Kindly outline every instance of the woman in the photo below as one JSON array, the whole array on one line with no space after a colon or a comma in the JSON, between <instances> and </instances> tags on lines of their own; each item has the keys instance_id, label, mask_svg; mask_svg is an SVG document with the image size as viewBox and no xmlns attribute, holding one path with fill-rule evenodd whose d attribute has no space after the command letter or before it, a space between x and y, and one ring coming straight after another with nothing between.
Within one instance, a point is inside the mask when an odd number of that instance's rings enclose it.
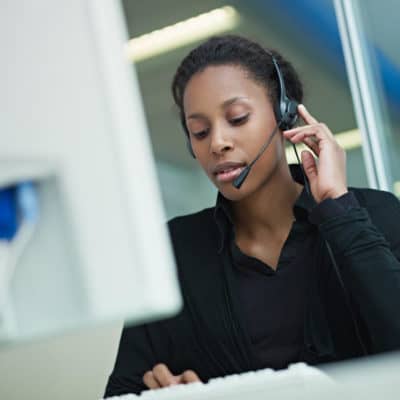
<instances>
[{"instance_id":1,"label":"woman","mask_svg":"<svg viewBox=\"0 0 400 400\"><path fill-rule=\"evenodd\" d=\"M305 125L285 130L279 106L283 90L294 103L302 102L302 87L294 68L276 52L267 51L257 44L241 37L229 35L210 39L192 51L182 62L176 73L172 86L174 98L180 112L190 151L219 192L216 206L191 215L175 218L169 224L185 306L178 316L167 320L124 329L115 366L108 383L106 397L200 380L267 367L279 369L299 361L315 364L400 348L400 324L398 308L400 304L400 229L390 221L400 218L399 202L392 194L375 190L347 188L345 171L345 155L327 126L319 122L300 104L297 110ZM288 166L285 156L285 140L295 143L305 143L309 150L302 152L301 159L306 179L299 165ZM234 187L235 180L249 164L251 169L240 188ZM279 84L278 73L284 82Z\"/></svg>"}]
</instances>

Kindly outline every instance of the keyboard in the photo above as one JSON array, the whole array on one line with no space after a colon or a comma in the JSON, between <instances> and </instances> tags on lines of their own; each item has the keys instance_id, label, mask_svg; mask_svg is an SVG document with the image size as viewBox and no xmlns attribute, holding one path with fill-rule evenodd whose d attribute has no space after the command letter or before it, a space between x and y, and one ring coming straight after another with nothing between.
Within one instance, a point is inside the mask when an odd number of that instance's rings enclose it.
<instances>
[{"instance_id":1,"label":"keyboard","mask_svg":"<svg viewBox=\"0 0 400 400\"><path fill-rule=\"evenodd\" d=\"M279 370L265 369L211 379L208 383L202 383L198 382L182 385L176 385L155 390L147 390L138 395L130 394L107 398L107 400L173 400L187 399L194 400L214 400L227 399L231 400L286 399L308 398L308 394L314 393L316 386L323 387L335 384L333 380L324 373L316 368L307 365L303 363L291 364L286 370Z\"/></svg>"}]
</instances>

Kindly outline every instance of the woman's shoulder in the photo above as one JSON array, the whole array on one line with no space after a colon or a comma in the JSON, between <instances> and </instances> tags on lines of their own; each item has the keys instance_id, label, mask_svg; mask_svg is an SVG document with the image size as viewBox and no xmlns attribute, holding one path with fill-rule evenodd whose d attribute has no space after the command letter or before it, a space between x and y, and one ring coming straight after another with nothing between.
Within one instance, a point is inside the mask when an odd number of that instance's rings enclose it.
<instances>
[{"instance_id":1,"label":"woman's shoulder","mask_svg":"<svg viewBox=\"0 0 400 400\"><path fill-rule=\"evenodd\" d=\"M190 225L194 223L198 223L208 219L212 219L215 209L215 207L210 207L193 213L177 216L169 220L168 223L169 226L176 225Z\"/></svg>"},{"instance_id":2,"label":"woman's shoulder","mask_svg":"<svg viewBox=\"0 0 400 400\"><path fill-rule=\"evenodd\" d=\"M216 228L216 224L214 218L215 207L210 207L197 212L185 215L179 216L173 218L168 221L168 227L173 240L175 238L178 236L179 238L192 237L201 234L203 237L205 232L209 232Z\"/></svg>"},{"instance_id":3,"label":"woman's shoulder","mask_svg":"<svg viewBox=\"0 0 400 400\"><path fill-rule=\"evenodd\" d=\"M175 256L178 263L182 262L185 266L189 261L191 265L204 261L205 257L212 257L217 253L219 240L218 239L218 228L214 216L215 207L202 210L198 212L182 216L175 217L168 222L170 237Z\"/></svg>"},{"instance_id":4,"label":"woman's shoulder","mask_svg":"<svg viewBox=\"0 0 400 400\"><path fill-rule=\"evenodd\" d=\"M392 207L400 209L400 202L398 198L394 194L390 192L376 189L364 188L358 188L352 187L348 189L350 189L354 194L362 207L370 209L392 208Z\"/></svg>"},{"instance_id":5,"label":"woman's shoulder","mask_svg":"<svg viewBox=\"0 0 400 400\"><path fill-rule=\"evenodd\" d=\"M399 230L398 226L395 222L400 220L400 201L395 195L390 192L375 189L355 188L351 188L351 189L362 207L366 209L371 220L374 224L385 236L392 244L394 241L398 242Z\"/></svg>"}]
</instances>

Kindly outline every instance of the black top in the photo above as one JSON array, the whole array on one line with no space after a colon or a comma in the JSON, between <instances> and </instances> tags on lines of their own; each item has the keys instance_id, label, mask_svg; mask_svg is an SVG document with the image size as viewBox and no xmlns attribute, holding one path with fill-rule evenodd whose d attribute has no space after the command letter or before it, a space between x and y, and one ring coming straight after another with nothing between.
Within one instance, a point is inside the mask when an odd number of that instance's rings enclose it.
<instances>
[{"instance_id":1,"label":"black top","mask_svg":"<svg viewBox=\"0 0 400 400\"><path fill-rule=\"evenodd\" d=\"M289 364L301 361L303 357L303 343L304 317L306 310L307 296L310 289L309 282L313 279L312 268L315 256L314 251L317 232L308 220L309 212L315 205L314 201L308 196L305 187L293 206L293 212L295 219L280 254L276 270L258 259L243 253L236 243L230 202L219 193L216 206L215 220L220 229L222 241L226 236L229 243L228 255L231 259L231 264L239 299L239 308L238 312L249 340L254 361L253 365L255 369L269 367L276 369L286 368ZM357 206L357 202L350 192L337 199L337 203L348 208ZM291 171L295 179L302 183L301 176L296 175L297 169L292 166ZM327 212L333 212L331 203L327 208Z\"/></svg>"},{"instance_id":2,"label":"black top","mask_svg":"<svg viewBox=\"0 0 400 400\"><path fill-rule=\"evenodd\" d=\"M277 271L273 273L260 261L242 254L236 246L226 217L220 217L220 202L216 206L191 215L176 218L169 222L169 226L184 303L183 310L175 317L138 326L124 328L115 365L106 389L106 396L140 392L146 388L142 380L143 374L161 362L166 364L175 375L189 369L196 371L202 380L269 366L284 367L290 362L301 360L313 364L363 355L354 326L352 312L359 326L361 337L370 354L400 348L400 227L400 203L392 194L376 190L351 188L348 194L338 199L328 199L317 205L311 203L294 209L296 221L282 251ZM338 266L345 290L341 285L328 254L324 239L328 242ZM297 180L299 169L292 168L293 177ZM349 295L349 304L345 292Z\"/></svg>"},{"instance_id":3,"label":"black top","mask_svg":"<svg viewBox=\"0 0 400 400\"><path fill-rule=\"evenodd\" d=\"M232 268L238 290L240 308L239 314L249 338L256 368L261 368L267 366L278 369L284 368L289 364L299 360L303 346L303 329L307 290L307 285L311 277L311 250L313 246L313 239L311 235L305 235L309 227L305 222L296 220L282 249L276 271L258 259L247 255L242 252L235 242L233 228L230 233L230 255L232 259Z\"/></svg>"}]
</instances>

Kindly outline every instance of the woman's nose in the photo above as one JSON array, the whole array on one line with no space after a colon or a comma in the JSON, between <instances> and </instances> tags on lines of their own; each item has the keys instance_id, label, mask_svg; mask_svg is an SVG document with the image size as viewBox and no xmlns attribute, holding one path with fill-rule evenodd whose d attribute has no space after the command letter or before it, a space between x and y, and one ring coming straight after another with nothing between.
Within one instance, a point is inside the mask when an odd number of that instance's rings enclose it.
<instances>
[{"instance_id":1,"label":"woman's nose","mask_svg":"<svg viewBox=\"0 0 400 400\"><path fill-rule=\"evenodd\" d=\"M228 133L224 132L220 129L218 130L214 130L214 131L211 136L211 149L210 149L213 154L220 155L232 149L233 149L233 143Z\"/></svg>"}]
</instances>

